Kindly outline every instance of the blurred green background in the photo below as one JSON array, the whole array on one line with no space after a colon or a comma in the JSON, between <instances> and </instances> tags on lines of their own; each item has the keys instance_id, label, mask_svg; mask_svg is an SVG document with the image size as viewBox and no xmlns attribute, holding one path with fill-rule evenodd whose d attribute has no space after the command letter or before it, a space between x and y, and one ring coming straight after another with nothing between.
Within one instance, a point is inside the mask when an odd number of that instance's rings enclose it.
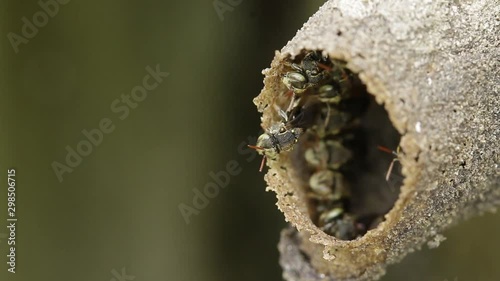
<instances>
[{"instance_id":1,"label":"blurred green background","mask_svg":"<svg viewBox=\"0 0 500 281\"><path fill-rule=\"evenodd\" d=\"M238 152L238 146L251 142L260 132L258 115L252 101L262 87L262 69L268 67L276 49L280 49L324 1L231 1L238 4L219 16L212 1L71 1L63 6L38 29L37 34L18 45L16 53L8 35L12 32L22 36L23 16L33 23L33 15L42 10L37 1L2 1L0 5L1 34L0 59L1 126L0 167L2 182L0 220L6 225L7 169L13 167L17 169L17 255L16 274L7 273L7 243L5 235L0 236L0 280L76 280L120 280L114 274L124 272L136 281L175 280L219 281L224 280L281 280L277 248L280 230L285 226L282 214L276 209L274 194L265 192L263 174L258 172L260 157ZM448 240L435 250L424 249L406 258L402 263L389 268L389 274L382 280L500 280L498 261L500 254L499 214L484 216L464 223L445 233ZM207 183L214 182L208 173L223 171L230 160L238 163L241 173L230 177L230 183L186 224L178 208L181 203L192 206L193 189L202 190ZM51 165L55 161L64 164L68 145L75 150L78 143L86 139L81 130L97 129L102 118L109 118L115 127L70 173L64 173L60 183ZM121 120L120 115L111 109L112 102L139 85L148 73L145 68L157 66L170 74ZM3 226L0 235L8 233Z\"/></svg>"}]
</instances>

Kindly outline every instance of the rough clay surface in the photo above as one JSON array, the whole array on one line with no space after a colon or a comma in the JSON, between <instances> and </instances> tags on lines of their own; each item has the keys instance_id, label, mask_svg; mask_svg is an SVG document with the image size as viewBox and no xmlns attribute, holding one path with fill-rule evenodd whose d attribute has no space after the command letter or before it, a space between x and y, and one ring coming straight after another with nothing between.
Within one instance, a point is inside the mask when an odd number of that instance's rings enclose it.
<instances>
[{"instance_id":1,"label":"rough clay surface","mask_svg":"<svg viewBox=\"0 0 500 281\"><path fill-rule=\"evenodd\" d=\"M402 136L400 145L405 154L400 157L405 181L395 206L386 216L385 221L362 237L353 241L340 241L324 233L315 226L308 216L303 191L299 189L287 153L282 153L276 161L270 161L266 179L271 190L277 193L278 206L287 219L300 233L284 230L280 245L282 266L286 280L375 280L384 274L386 265L396 262L428 241L440 236L443 230L458 221L488 211L494 211L500 202L500 163L499 148L500 126L500 2L495 0L461 1L429 1L413 0L389 1L333 0L327 2L303 27L274 58L270 68L265 70L264 88L254 102L263 114L262 123L264 128L279 118L269 105L274 98L285 91L280 76L283 72L282 61L289 56L295 56L303 50L324 50L330 57L346 60L350 69L357 72L377 102L384 105L394 126Z\"/></svg>"}]
</instances>

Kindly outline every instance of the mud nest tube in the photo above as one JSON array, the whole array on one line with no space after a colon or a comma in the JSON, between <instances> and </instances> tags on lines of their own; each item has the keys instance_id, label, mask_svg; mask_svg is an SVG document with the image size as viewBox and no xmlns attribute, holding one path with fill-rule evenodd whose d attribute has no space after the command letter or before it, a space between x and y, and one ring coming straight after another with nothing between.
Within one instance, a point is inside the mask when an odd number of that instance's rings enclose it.
<instances>
[{"instance_id":1,"label":"mud nest tube","mask_svg":"<svg viewBox=\"0 0 500 281\"><path fill-rule=\"evenodd\" d=\"M279 74L286 88L275 99L269 108L279 113L280 120L275 120L260 139L265 139L259 143L266 148L265 141L269 139L275 140L268 145L272 153L262 150L271 163L279 154L290 150L289 154L292 171L298 183L299 192L303 194L311 220L320 229L327 234L342 240L352 240L360 237L383 220L383 215L392 208L396 200L402 180L398 167L393 165L400 153L393 152L387 147L396 147L399 142L399 135L389 120L386 111L374 101L374 97L367 92L366 86L362 83L357 74L348 68L345 61L330 58L319 50L304 50L297 56L284 61L286 73Z\"/></svg>"},{"instance_id":2,"label":"mud nest tube","mask_svg":"<svg viewBox=\"0 0 500 281\"><path fill-rule=\"evenodd\" d=\"M495 211L500 202L499 135L500 105L499 94L500 68L499 7L495 1L460 2L436 1L429 3L410 0L393 3L382 1L339 1L330 0L318 11L275 57L269 69L264 70L264 90L253 100L262 114L262 125L268 135L258 141L268 157L268 170L265 176L269 190L276 192L279 208L294 228L283 231L280 244L281 262L286 280L374 280L383 275L388 264L395 263L427 242L430 248L440 244L442 231L463 219L488 211ZM393 159L397 159L390 174L386 174Z\"/></svg>"}]
</instances>

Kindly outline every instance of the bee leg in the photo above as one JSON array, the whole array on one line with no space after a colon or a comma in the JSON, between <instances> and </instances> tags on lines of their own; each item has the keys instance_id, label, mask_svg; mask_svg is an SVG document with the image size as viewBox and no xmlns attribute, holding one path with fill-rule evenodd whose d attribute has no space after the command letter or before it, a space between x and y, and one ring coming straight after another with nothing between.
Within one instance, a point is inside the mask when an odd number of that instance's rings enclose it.
<instances>
[{"instance_id":1,"label":"bee leg","mask_svg":"<svg viewBox=\"0 0 500 281\"><path fill-rule=\"evenodd\" d=\"M386 174L386 181L389 181L390 176L395 162L399 160L398 158L394 158L391 162L391 163Z\"/></svg>"},{"instance_id":2,"label":"bee leg","mask_svg":"<svg viewBox=\"0 0 500 281\"><path fill-rule=\"evenodd\" d=\"M288 117L286 112L281 109L278 105L274 104L274 108L279 115L283 120L283 121L287 122L288 121Z\"/></svg>"},{"instance_id":3,"label":"bee leg","mask_svg":"<svg viewBox=\"0 0 500 281\"><path fill-rule=\"evenodd\" d=\"M324 123L324 127L326 131L326 127L327 128L329 124L330 118L331 109L329 103L326 103L327 109L327 113Z\"/></svg>"},{"instance_id":4,"label":"bee leg","mask_svg":"<svg viewBox=\"0 0 500 281\"><path fill-rule=\"evenodd\" d=\"M378 149L385 152L393 154L395 157L391 162L391 164L390 164L387 172L385 177L386 181L389 181L393 168L395 162L400 160L399 159L398 157L401 149L400 146L398 146L396 151L390 150L389 148L381 146L378 146Z\"/></svg>"},{"instance_id":5,"label":"bee leg","mask_svg":"<svg viewBox=\"0 0 500 281\"><path fill-rule=\"evenodd\" d=\"M294 91L290 91L292 92L292 95L290 103L286 111L286 112L290 112L293 108L293 106L295 98L295 93Z\"/></svg>"}]
</instances>

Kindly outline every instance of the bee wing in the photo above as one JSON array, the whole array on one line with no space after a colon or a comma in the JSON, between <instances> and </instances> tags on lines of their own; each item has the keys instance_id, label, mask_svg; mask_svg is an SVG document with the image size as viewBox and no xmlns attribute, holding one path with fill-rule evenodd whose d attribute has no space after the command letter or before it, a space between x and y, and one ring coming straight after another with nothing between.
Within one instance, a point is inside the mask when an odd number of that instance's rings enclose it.
<instances>
[{"instance_id":1,"label":"bee wing","mask_svg":"<svg viewBox=\"0 0 500 281\"><path fill-rule=\"evenodd\" d=\"M304 128L311 127L316 121L319 111L320 113L319 107L321 104L317 96L315 95L309 94L301 96L298 102L288 114L288 119L287 126L292 127Z\"/></svg>"}]
</instances>

